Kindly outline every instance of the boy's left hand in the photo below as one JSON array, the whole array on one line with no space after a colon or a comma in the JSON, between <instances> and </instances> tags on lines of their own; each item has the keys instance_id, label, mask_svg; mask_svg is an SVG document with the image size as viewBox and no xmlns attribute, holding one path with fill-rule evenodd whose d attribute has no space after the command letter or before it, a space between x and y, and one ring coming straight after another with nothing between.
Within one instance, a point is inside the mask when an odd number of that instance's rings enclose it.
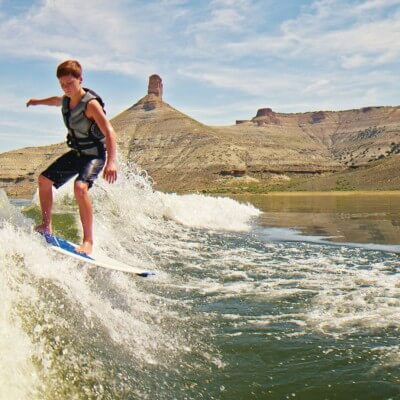
<instances>
[{"instance_id":1,"label":"boy's left hand","mask_svg":"<svg viewBox=\"0 0 400 400\"><path fill-rule=\"evenodd\" d=\"M103 172L103 178L109 183L114 183L117 179L117 170L116 165L114 161L109 161L111 162L107 162Z\"/></svg>"}]
</instances>

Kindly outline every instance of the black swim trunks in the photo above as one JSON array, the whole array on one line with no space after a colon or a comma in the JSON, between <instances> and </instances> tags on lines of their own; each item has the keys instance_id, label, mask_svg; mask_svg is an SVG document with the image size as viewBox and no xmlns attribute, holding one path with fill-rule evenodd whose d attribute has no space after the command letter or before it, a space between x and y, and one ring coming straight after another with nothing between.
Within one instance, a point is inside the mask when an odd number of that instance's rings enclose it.
<instances>
[{"instance_id":1,"label":"black swim trunks","mask_svg":"<svg viewBox=\"0 0 400 400\"><path fill-rule=\"evenodd\" d=\"M76 151L70 151L56 160L41 174L53 182L53 185L56 189L60 187L76 175L78 175L76 180L87 183L90 189L94 181L103 168L105 161L105 156L100 158L92 156L79 155Z\"/></svg>"}]
</instances>

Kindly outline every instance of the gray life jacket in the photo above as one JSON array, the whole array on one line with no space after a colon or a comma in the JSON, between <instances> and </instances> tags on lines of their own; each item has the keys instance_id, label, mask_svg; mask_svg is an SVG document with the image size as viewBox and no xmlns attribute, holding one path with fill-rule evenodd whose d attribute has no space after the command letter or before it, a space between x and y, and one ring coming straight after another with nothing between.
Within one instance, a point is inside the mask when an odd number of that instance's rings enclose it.
<instances>
[{"instance_id":1,"label":"gray life jacket","mask_svg":"<svg viewBox=\"0 0 400 400\"><path fill-rule=\"evenodd\" d=\"M100 97L92 90L85 88L85 94L77 105L72 109L69 108L70 98L66 96L63 97L62 104L62 111L64 122L68 130L67 139L67 145L81 155L85 155L99 157L105 157L105 137L96 123L86 117L85 113L88 103L93 100L97 100L104 110L104 103Z\"/></svg>"}]
</instances>

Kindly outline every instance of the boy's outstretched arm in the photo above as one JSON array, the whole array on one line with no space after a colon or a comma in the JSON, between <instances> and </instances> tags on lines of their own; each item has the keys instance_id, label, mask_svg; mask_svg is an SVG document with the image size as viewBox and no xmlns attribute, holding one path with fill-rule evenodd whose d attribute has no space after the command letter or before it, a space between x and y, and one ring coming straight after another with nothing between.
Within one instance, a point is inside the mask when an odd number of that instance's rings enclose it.
<instances>
[{"instance_id":1,"label":"boy's outstretched arm","mask_svg":"<svg viewBox=\"0 0 400 400\"><path fill-rule=\"evenodd\" d=\"M86 112L86 116L90 119L94 120L98 126L105 137L106 141L107 158L103 173L103 176L106 181L110 183L114 183L117 178L116 155L116 135L114 130L111 124L105 115L103 110L100 104L96 101L90 101L87 106Z\"/></svg>"},{"instance_id":2,"label":"boy's outstretched arm","mask_svg":"<svg viewBox=\"0 0 400 400\"><path fill-rule=\"evenodd\" d=\"M52 97L41 99L31 99L27 101L26 105L27 107L31 106L40 105L57 106L61 106L62 104L62 97L60 96L52 96Z\"/></svg>"}]
</instances>

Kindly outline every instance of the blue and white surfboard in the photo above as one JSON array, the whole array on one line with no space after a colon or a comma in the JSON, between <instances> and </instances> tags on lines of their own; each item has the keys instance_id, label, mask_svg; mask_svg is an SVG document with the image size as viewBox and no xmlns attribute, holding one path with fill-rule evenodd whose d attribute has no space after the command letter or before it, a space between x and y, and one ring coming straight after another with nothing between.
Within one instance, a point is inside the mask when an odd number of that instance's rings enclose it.
<instances>
[{"instance_id":1,"label":"blue and white surfboard","mask_svg":"<svg viewBox=\"0 0 400 400\"><path fill-rule=\"evenodd\" d=\"M98 255L90 256L84 253L80 253L75 250L78 246L75 244L57 236L49 234L43 234L44 238L51 249L65 255L76 259L82 262L92 265L112 270L120 271L135 274L139 276L147 277L155 274L149 271L145 271L126 264L112 259L103 255Z\"/></svg>"}]
</instances>

